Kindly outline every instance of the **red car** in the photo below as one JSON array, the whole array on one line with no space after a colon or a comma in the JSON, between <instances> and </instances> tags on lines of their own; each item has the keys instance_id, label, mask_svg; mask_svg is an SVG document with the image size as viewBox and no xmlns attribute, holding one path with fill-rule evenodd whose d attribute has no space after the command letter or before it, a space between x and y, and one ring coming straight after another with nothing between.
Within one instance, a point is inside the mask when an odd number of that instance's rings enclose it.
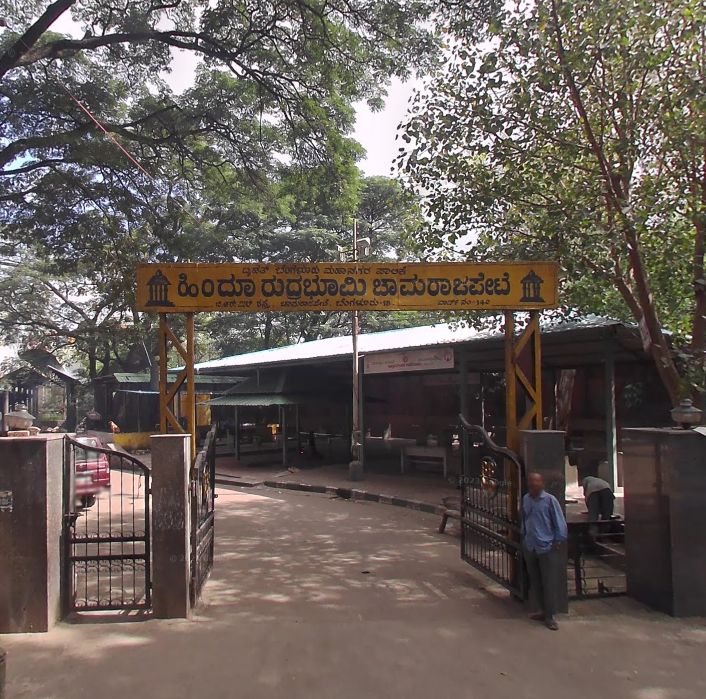
<instances>
[{"instance_id":1,"label":"red car","mask_svg":"<svg viewBox=\"0 0 706 699\"><path fill-rule=\"evenodd\" d=\"M102 489L110 487L110 464L106 454L91 449L89 447L104 448L98 437L79 437L75 440L86 445L87 449L75 448L75 490L76 498L85 509L95 504L96 497Z\"/></svg>"}]
</instances>

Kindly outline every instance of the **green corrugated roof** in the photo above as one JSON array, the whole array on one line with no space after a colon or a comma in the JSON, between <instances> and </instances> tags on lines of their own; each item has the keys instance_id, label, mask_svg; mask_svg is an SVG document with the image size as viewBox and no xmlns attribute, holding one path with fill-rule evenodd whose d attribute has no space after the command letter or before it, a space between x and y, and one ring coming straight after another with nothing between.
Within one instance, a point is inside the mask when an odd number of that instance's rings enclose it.
<instances>
[{"instance_id":1,"label":"green corrugated roof","mask_svg":"<svg viewBox=\"0 0 706 699\"><path fill-rule=\"evenodd\" d=\"M245 380L245 377L233 376L222 376L200 375L196 374L194 378L195 385L230 384L236 384ZM145 384L150 382L150 373L116 373L112 375L117 383L138 383ZM168 375L168 383L174 383L175 375Z\"/></svg>"},{"instance_id":2,"label":"green corrugated roof","mask_svg":"<svg viewBox=\"0 0 706 699\"><path fill-rule=\"evenodd\" d=\"M315 398L311 396L297 396L291 395L287 396L280 394L261 394L257 395L226 395L200 403L201 405L220 406L227 406L234 407L238 406L249 407L265 407L277 405L297 405L311 403L317 403L326 402L319 398Z\"/></svg>"},{"instance_id":3,"label":"green corrugated roof","mask_svg":"<svg viewBox=\"0 0 706 699\"><path fill-rule=\"evenodd\" d=\"M246 377L234 376L218 376L200 375L196 374L194 380L196 385L219 384L229 384L227 383L237 384L246 380ZM171 381L171 377L168 377L168 381Z\"/></svg>"},{"instance_id":4,"label":"green corrugated roof","mask_svg":"<svg viewBox=\"0 0 706 699\"><path fill-rule=\"evenodd\" d=\"M113 375L117 383L149 383L150 379L150 374L132 373L116 373Z\"/></svg>"}]
</instances>

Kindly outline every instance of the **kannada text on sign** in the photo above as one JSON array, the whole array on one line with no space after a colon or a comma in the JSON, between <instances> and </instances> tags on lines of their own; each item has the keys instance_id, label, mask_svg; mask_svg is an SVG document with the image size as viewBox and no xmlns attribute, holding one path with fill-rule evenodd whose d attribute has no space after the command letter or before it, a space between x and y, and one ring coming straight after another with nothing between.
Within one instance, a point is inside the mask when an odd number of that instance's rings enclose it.
<instances>
[{"instance_id":1,"label":"kannada text on sign","mask_svg":"<svg viewBox=\"0 0 706 699\"><path fill-rule=\"evenodd\" d=\"M224 311L254 312L324 310L392 310L537 309L554 308L558 305L557 281L558 271L555 262L531 263L421 263L391 264L385 263L237 264L175 263L140 265L138 269L138 308L143 311L170 312Z\"/></svg>"}]
</instances>

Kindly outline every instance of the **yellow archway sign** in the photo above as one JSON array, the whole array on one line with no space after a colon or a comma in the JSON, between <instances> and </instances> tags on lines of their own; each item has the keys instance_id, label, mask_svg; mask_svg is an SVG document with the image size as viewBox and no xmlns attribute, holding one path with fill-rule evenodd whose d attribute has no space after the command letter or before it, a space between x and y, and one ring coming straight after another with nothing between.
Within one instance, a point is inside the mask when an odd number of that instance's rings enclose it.
<instances>
[{"instance_id":1,"label":"yellow archway sign","mask_svg":"<svg viewBox=\"0 0 706 699\"><path fill-rule=\"evenodd\" d=\"M186 263L143 264L138 267L137 310L160 313L160 419L162 431L190 432L195 446L194 359L194 313L222 311L238 312L421 310L482 310L506 312L506 359L508 418L508 447L517 450L518 430L541 426L541 368L538 310L558 307L558 266L551 262L470 263L464 262L378 263L286 263L234 264ZM166 387L166 355L169 342L182 354L185 368L172 386ZM169 313L186 313L186 347L179 341L166 321ZM187 423L185 431L171 408L172 401L186 382ZM531 320L523 333L515 337L513 311L531 311ZM518 419L517 412L517 387L525 390L530 406ZM533 350L530 364L520 362L519 357L525 348Z\"/></svg>"},{"instance_id":2,"label":"yellow archway sign","mask_svg":"<svg viewBox=\"0 0 706 699\"><path fill-rule=\"evenodd\" d=\"M388 264L384 263L296 264L144 264L138 268L138 310L165 313L211 311L259 312L276 311L475 310L538 310L557 307L557 266L552 263L426 263Z\"/></svg>"}]
</instances>

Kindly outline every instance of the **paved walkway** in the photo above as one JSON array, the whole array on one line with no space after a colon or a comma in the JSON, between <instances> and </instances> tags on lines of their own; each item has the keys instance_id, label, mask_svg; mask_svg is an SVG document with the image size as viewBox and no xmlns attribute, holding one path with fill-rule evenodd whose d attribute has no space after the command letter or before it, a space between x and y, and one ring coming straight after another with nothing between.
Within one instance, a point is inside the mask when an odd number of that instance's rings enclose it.
<instances>
[{"instance_id":1,"label":"paved walkway","mask_svg":"<svg viewBox=\"0 0 706 699\"><path fill-rule=\"evenodd\" d=\"M706 694L706 622L672 620L624 600L577 603L557 634L527 620L517 605L459 559L457 539L435 533L439 517L376 504L291 491L219 491L216 564L197 614L192 621L75 625L63 624L46 635L1 637L0 644L8 649L8 699L156 698L173 699L358 699L362 697L413 699L460 697L464 699L585 699L603 696L619 699L702 699Z\"/></svg>"},{"instance_id":2,"label":"paved walkway","mask_svg":"<svg viewBox=\"0 0 706 699\"><path fill-rule=\"evenodd\" d=\"M348 480L348 466L343 464L326 465L285 471L281 465L244 465L237 462L234 457L222 456L217 459L217 475L228 481L228 485L241 485L254 488L259 491L268 489L262 485L263 480L360 489L374 493L427 502L440 505L446 497L460 498L460 491L457 487L458 476L450 473L447 478L435 473L400 473L398 469L382 468L378 463L366 471L363 481L355 482ZM567 488L567 512L572 519L580 519L586 512L582 489L578 487ZM623 498L618 496L615 503L615 513L624 515Z\"/></svg>"},{"instance_id":3,"label":"paved walkway","mask_svg":"<svg viewBox=\"0 0 706 699\"><path fill-rule=\"evenodd\" d=\"M254 483L270 480L352 488L358 488L368 491L441 504L442 497L452 495L459 496L459 491L456 486L456 476L449 475L445 480L442 474L403 474L387 469L382 472L368 471L363 481L353 482L348 480L348 466L343 464L325 465L312 468L303 468L290 471L283 469L281 465L239 466L233 457L219 457L216 466L217 474L228 476L244 483Z\"/></svg>"}]
</instances>

